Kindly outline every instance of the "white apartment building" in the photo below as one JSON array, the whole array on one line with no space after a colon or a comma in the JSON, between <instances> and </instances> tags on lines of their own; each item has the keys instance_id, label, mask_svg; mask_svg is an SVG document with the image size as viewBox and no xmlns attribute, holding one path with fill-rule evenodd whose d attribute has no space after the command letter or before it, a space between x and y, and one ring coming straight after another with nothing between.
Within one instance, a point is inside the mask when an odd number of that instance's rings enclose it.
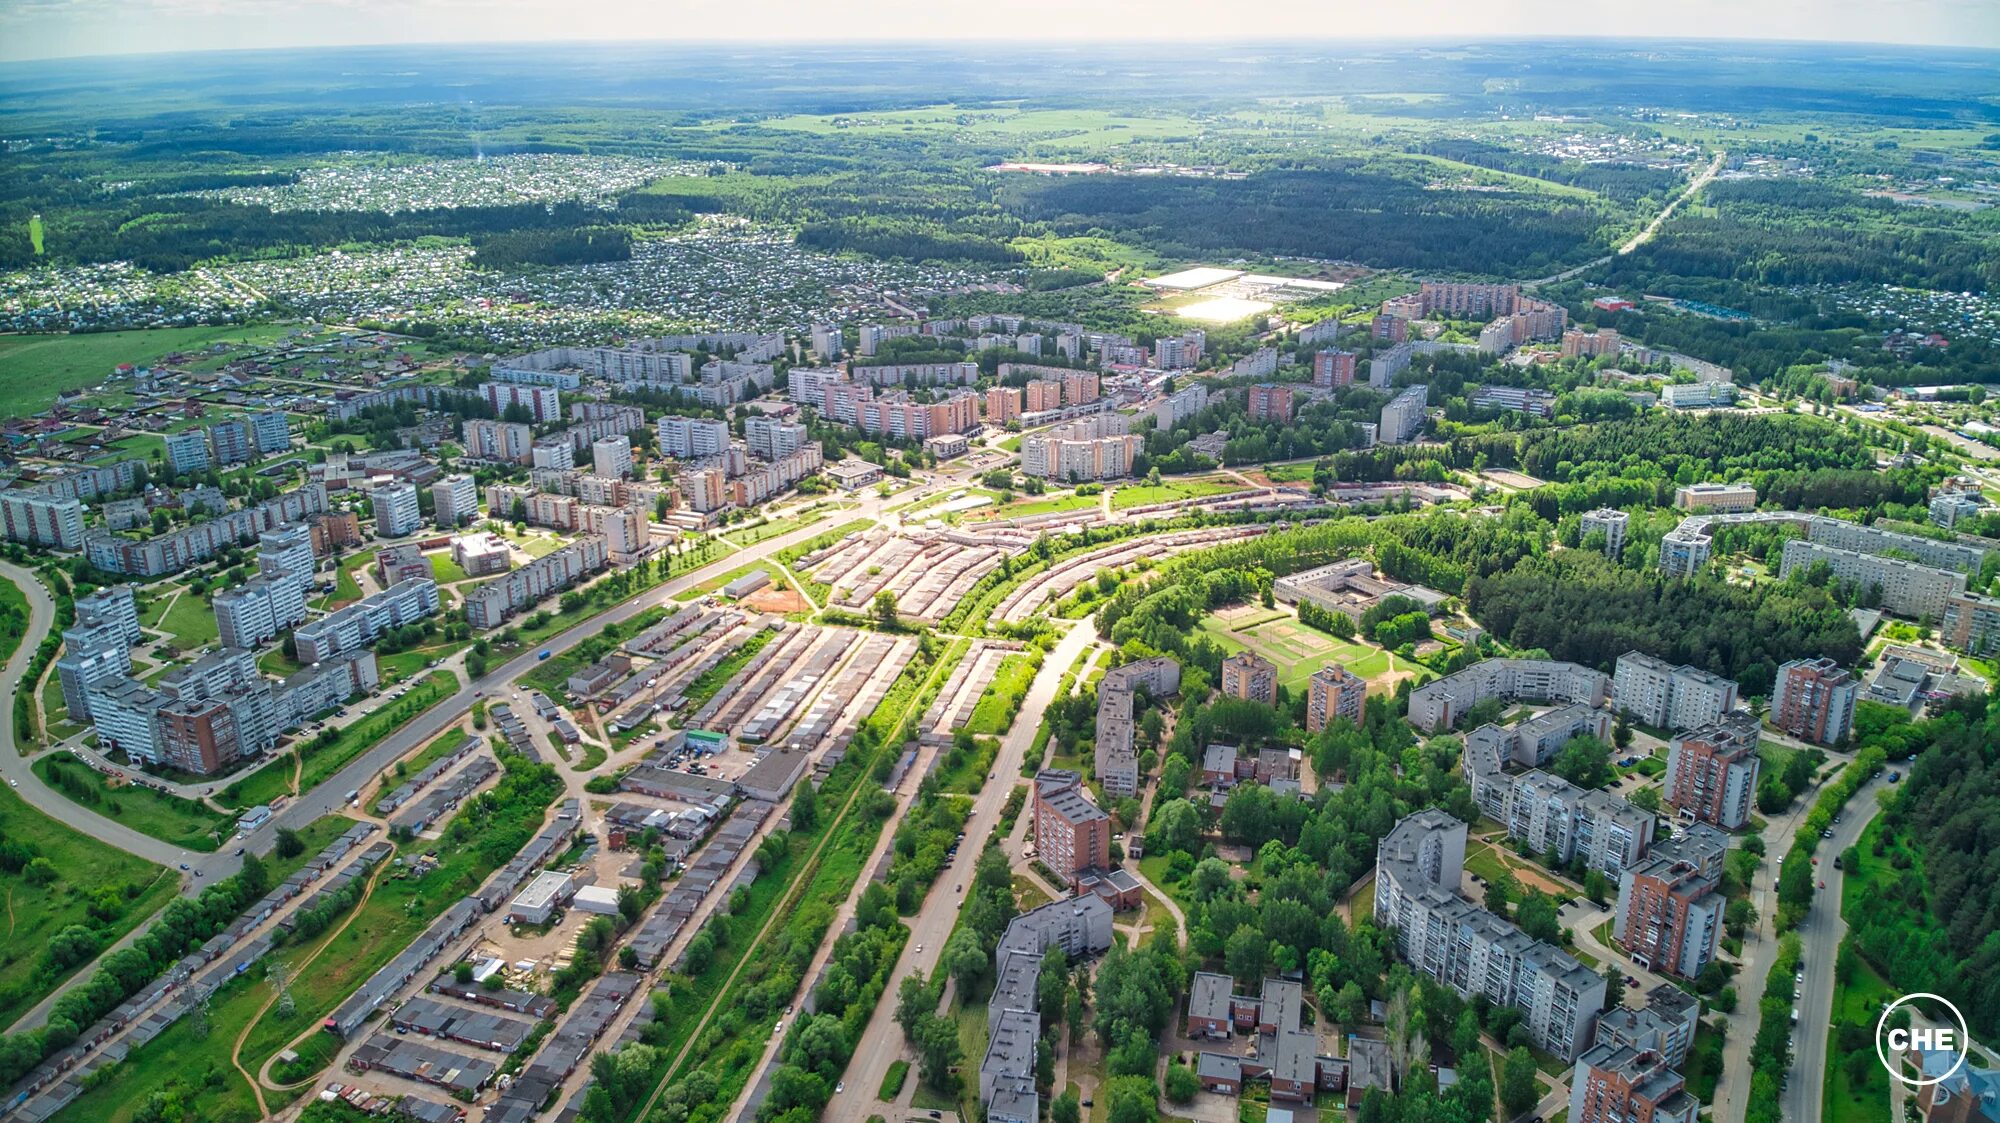
<instances>
[{"instance_id":1,"label":"white apartment building","mask_svg":"<svg viewBox=\"0 0 2000 1123\"><path fill-rule=\"evenodd\" d=\"M1517 659L1489 659L1415 689L1409 697L1408 720L1428 733L1454 728L1470 708L1486 698L1553 703L1576 703L1597 708L1608 699L1612 680L1601 672L1572 662Z\"/></svg>"},{"instance_id":2,"label":"white apartment building","mask_svg":"<svg viewBox=\"0 0 2000 1123\"><path fill-rule=\"evenodd\" d=\"M716 419L664 414L657 422L657 438L661 454L683 460L699 460L723 455L730 445L730 432L727 422Z\"/></svg>"},{"instance_id":3,"label":"white apartment building","mask_svg":"<svg viewBox=\"0 0 2000 1123\"><path fill-rule=\"evenodd\" d=\"M398 538L415 532L421 528L422 517L416 485L402 481L397 481L371 488L370 499L374 510L376 534L380 538Z\"/></svg>"},{"instance_id":4,"label":"white apartment building","mask_svg":"<svg viewBox=\"0 0 2000 1123\"><path fill-rule=\"evenodd\" d=\"M1599 508L1581 516L1581 535L1587 539L1592 533L1602 532L1605 536L1605 554L1614 560L1620 557L1627 539L1630 517L1627 512L1608 508Z\"/></svg>"},{"instance_id":5,"label":"white apartment building","mask_svg":"<svg viewBox=\"0 0 2000 1123\"><path fill-rule=\"evenodd\" d=\"M753 416L745 420L745 442L751 455L775 461L799 451L807 443L807 430L805 425L766 416Z\"/></svg>"},{"instance_id":6,"label":"white apartment building","mask_svg":"<svg viewBox=\"0 0 2000 1123\"><path fill-rule=\"evenodd\" d=\"M1419 384L1405 388L1383 407L1378 426L1378 438L1382 444L1401 444L1413 439L1425 425L1427 405L1427 386Z\"/></svg>"},{"instance_id":7,"label":"white apartment building","mask_svg":"<svg viewBox=\"0 0 2000 1123\"><path fill-rule=\"evenodd\" d=\"M469 474L452 474L433 483L434 521L439 528L456 528L477 518L479 514L476 482Z\"/></svg>"},{"instance_id":8,"label":"white apartment building","mask_svg":"<svg viewBox=\"0 0 2000 1123\"><path fill-rule=\"evenodd\" d=\"M1671 730L1689 729L1712 724L1737 707L1739 686L1733 681L1690 665L1674 666L1653 656L1632 650L1619 658L1614 668L1613 685L1616 707L1644 724Z\"/></svg>"},{"instance_id":9,"label":"white apartment building","mask_svg":"<svg viewBox=\"0 0 2000 1123\"><path fill-rule=\"evenodd\" d=\"M630 478L634 471L634 458L630 438L624 435L614 435L593 441L592 448L594 473L601 476L620 478Z\"/></svg>"}]
</instances>

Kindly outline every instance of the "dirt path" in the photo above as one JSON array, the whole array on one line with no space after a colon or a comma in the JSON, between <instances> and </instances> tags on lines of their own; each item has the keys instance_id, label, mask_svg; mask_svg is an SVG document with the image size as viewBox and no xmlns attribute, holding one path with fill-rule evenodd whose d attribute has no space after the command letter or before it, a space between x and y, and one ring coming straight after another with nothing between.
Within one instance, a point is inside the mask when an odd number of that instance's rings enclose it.
<instances>
[{"instance_id":1,"label":"dirt path","mask_svg":"<svg viewBox=\"0 0 2000 1123\"><path fill-rule=\"evenodd\" d=\"M317 1079L318 1073L292 1085L270 1085L268 1074L277 1057L312 1033L320 1032L320 1027L312 1025L266 1060L254 1076L242 1066L241 1051L247 1038L280 997L275 990L247 1023L232 1046L231 1064L250 1084L261 1117L268 1117L271 1113L264 1096L264 1090L285 1091ZM361 896L338 927L325 935L318 949L292 969L300 973L326 951L363 911L381 875L392 863L382 862L371 872Z\"/></svg>"}]
</instances>

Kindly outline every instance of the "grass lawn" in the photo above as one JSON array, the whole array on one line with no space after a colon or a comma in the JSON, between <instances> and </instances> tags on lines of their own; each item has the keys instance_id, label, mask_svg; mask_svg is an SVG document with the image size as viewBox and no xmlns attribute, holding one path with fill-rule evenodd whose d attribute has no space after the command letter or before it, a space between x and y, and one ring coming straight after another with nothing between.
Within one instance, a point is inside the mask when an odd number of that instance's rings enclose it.
<instances>
[{"instance_id":1,"label":"grass lawn","mask_svg":"<svg viewBox=\"0 0 2000 1123\"><path fill-rule=\"evenodd\" d=\"M1330 662L1337 662L1367 680L1395 669L1391 655L1371 645L1329 636L1303 624L1284 611L1258 609L1230 619L1212 614L1202 619L1197 628L1231 653L1249 650L1278 665L1280 682L1291 690L1302 690L1313 672Z\"/></svg>"},{"instance_id":2,"label":"grass lawn","mask_svg":"<svg viewBox=\"0 0 2000 1123\"><path fill-rule=\"evenodd\" d=\"M768 560L746 564L704 581L675 595L675 601L690 601L717 591L739 578L760 570L767 573L773 586L783 587L786 583L783 568L776 563Z\"/></svg>"},{"instance_id":3,"label":"grass lawn","mask_svg":"<svg viewBox=\"0 0 2000 1123\"><path fill-rule=\"evenodd\" d=\"M1010 728L1023 698L1039 669L1041 660L1038 653L1017 652L1004 656L993 678L978 700L967 722L966 728L975 735L1001 735Z\"/></svg>"},{"instance_id":4,"label":"grass lawn","mask_svg":"<svg viewBox=\"0 0 2000 1123\"><path fill-rule=\"evenodd\" d=\"M1081 496L1068 494L1059 496L1035 499L1006 506L991 506L972 509L969 514L976 518L1003 518L1007 519L1099 508L1101 501L1100 495Z\"/></svg>"},{"instance_id":5,"label":"grass lawn","mask_svg":"<svg viewBox=\"0 0 2000 1123\"><path fill-rule=\"evenodd\" d=\"M1897 995L1887 982L1861 956L1853 955L1853 976L1845 983L1836 982L1832 1011L1834 1034L1829 1043L1828 1062L1824 1080L1822 1116L1825 1123L1888 1123L1889 1079L1873 1054L1873 1027L1883 1005ZM1845 1023L1864 1027L1864 1045L1859 1051L1866 1063L1849 1063L1847 1055L1839 1053L1839 1027ZM1862 1077L1859 1081L1852 1079L1857 1073Z\"/></svg>"},{"instance_id":6,"label":"grass lawn","mask_svg":"<svg viewBox=\"0 0 2000 1123\"><path fill-rule=\"evenodd\" d=\"M283 337L291 328L280 325L212 326L75 334L22 335L0 336L0 415L25 418L46 412L61 392L95 386L110 376L119 363L146 364L171 352L200 350L218 342L263 345Z\"/></svg>"},{"instance_id":7,"label":"grass lawn","mask_svg":"<svg viewBox=\"0 0 2000 1123\"><path fill-rule=\"evenodd\" d=\"M1050 896L1033 881L1024 875L1014 874L1011 880L1013 895L1021 912L1026 912L1051 902Z\"/></svg>"},{"instance_id":8,"label":"grass lawn","mask_svg":"<svg viewBox=\"0 0 2000 1123\"><path fill-rule=\"evenodd\" d=\"M184 590L175 599L162 618L161 629L175 636L172 645L180 651L190 651L216 643L219 638L219 631L212 608L203 598Z\"/></svg>"},{"instance_id":9,"label":"grass lawn","mask_svg":"<svg viewBox=\"0 0 2000 1123\"><path fill-rule=\"evenodd\" d=\"M435 581L440 585L450 584L470 580L470 575L457 564L448 553L433 553L428 556Z\"/></svg>"},{"instance_id":10,"label":"grass lawn","mask_svg":"<svg viewBox=\"0 0 2000 1123\"><path fill-rule=\"evenodd\" d=\"M1112 495L1111 504L1114 511L1162 503L1226 494L1246 490L1244 485L1232 479L1220 477L1169 479L1158 485L1137 484L1118 487Z\"/></svg>"},{"instance_id":11,"label":"grass lawn","mask_svg":"<svg viewBox=\"0 0 2000 1123\"><path fill-rule=\"evenodd\" d=\"M58 879L46 887L33 885L20 873L0 873L0 896L5 896L6 940L0 951L0 1025L10 1024L77 970L43 972L42 950L56 933L75 923L94 928L109 944L139 924L178 892L178 879L163 867L99 841L31 807L12 788L0 789L0 829L10 841L24 844L56 866ZM88 911L94 895L105 889L112 890L113 912L108 920L94 920Z\"/></svg>"},{"instance_id":12,"label":"grass lawn","mask_svg":"<svg viewBox=\"0 0 2000 1123\"><path fill-rule=\"evenodd\" d=\"M745 547L808 527L829 517L834 513L834 509L828 508L799 517L773 520L764 523L737 528L725 527L720 531L739 547Z\"/></svg>"},{"instance_id":13,"label":"grass lawn","mask_svg":"<svg viewBox=\"0 0 2000 1123\"><path fill-rule=\"evenodd\" d=\"M878 1099L883 1102L894 1102L906 1081L910 1068L909 1061L899 1059L892 1062L878 1091Z\"/></svg>"},{"instance_id":14,"label":"grass lawn","mask_svg":"<svg viewBox=\"0 0 2000 1123\"><path fill-rule=\"evenodd\" d=\"M1724 1036L1705 1022L1698 1024L1685 1064L1684 1076L1688 1090L1704 1106L1712 1103L1716 1086L1720 1078L1723 1064L1722 1054Z\"/></svg>"},{"instance_id":15,"label":"grass lawn","mask_svg":"<svg viewBox=\"0 0 2000 1123\"><path fill-rule=\"evenodd\" d=\"M174 845L205 852L215 851L233 828L234 817L210 811L198 803L135 785L112 788L105 776L65 753L47 755L34 763L34 770L48 785L78 803L101 812L138 831Z\"/></svg>"}]
</instances>

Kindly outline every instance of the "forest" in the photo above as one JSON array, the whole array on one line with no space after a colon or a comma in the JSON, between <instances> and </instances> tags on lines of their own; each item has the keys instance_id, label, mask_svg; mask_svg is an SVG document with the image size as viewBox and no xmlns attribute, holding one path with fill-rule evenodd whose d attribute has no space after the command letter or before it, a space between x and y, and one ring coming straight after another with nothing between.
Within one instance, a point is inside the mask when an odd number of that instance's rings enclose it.
<instances>
[{"instance_id":1,"label":"forest","mask_svg":"<svg viewBox=\"0 0 2000 1123\"><path fill-rule=\"evenodd\" d=\"M1108 232L1169 256L1192 260L1219 254L1253 253L1342 259L1383 267L1532 277L1589 259L1607 248L1615 216L1575 199L1507 191L1461 192L1428 190L1422 169L1386 160L1325 159L1312 166L1262 172L1239 179L1181 177L1080 177L1005 185L999 199L1013 213L1069 236Z\"/></svg>"},{"instance_id":2,"label":"forest","mask_svg":"<svg viewBox=\"0 0 2000 1123\"><path fill-rule=\"evenodd\" d=\"M1992 826L2000 817L2000 702L1977 700L1957 704L1941 715L1911 727L1900 756L1917 750L1906 779L1863 844L1840 857L1851 881L1846 913L1858 951L1899 990L1939 992L1958 1004L1976 1036L1989 1040L2000 1032L2000 840Z\"/></svg>"},{"instance_id":3,"label":"forest","mask_svg":"<svg viewBox=\"0 0 2000 1123\"><path fill-rule=\"evenodd\" d=\"M1663 200L1684 178L1679 172L1636 164L1566 160L1507 148L1470 138L1438 138L1416 146L1411 150L1463 163L1585 189L1628 203L1648 198Z\"/></svg>"}]
</instances>

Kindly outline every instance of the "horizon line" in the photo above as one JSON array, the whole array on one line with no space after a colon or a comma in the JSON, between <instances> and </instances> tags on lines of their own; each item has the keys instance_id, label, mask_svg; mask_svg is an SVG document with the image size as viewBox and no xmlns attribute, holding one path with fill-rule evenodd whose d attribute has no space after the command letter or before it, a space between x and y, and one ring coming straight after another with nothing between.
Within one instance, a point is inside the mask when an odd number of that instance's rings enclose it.
<instances>
[{"instance_id":1,"label":"horizon line","mask_svg":"<svg viewBox=\"0 0 2000 1123\"><path fill-rule=\"evenodd\" d=\"M0 68L90 61L95 59L190 58L360 50L380 50L641 47L841 48L874 46L989 47L991 43L978 37L823 36L792 38L693 37L539 39L535 38L383 41L375 40L271 46L213 47L194 50L143 50L0 57ZM2000 46L1941 42L1893 42L1855 38L1785 38L1706 36L1655 36L1577 32L1562 34L1507 33L1378 35L1346 37L1323 35L1221 37L1137 35L1072 40L1062 44L1016 44L1009 49L1022 53L1063 54L1110 46L1278 46L1455 43L1573 42L1729 46L1853 47L1876 50L2000 54Z\"/></svg>"}]
</instances>

